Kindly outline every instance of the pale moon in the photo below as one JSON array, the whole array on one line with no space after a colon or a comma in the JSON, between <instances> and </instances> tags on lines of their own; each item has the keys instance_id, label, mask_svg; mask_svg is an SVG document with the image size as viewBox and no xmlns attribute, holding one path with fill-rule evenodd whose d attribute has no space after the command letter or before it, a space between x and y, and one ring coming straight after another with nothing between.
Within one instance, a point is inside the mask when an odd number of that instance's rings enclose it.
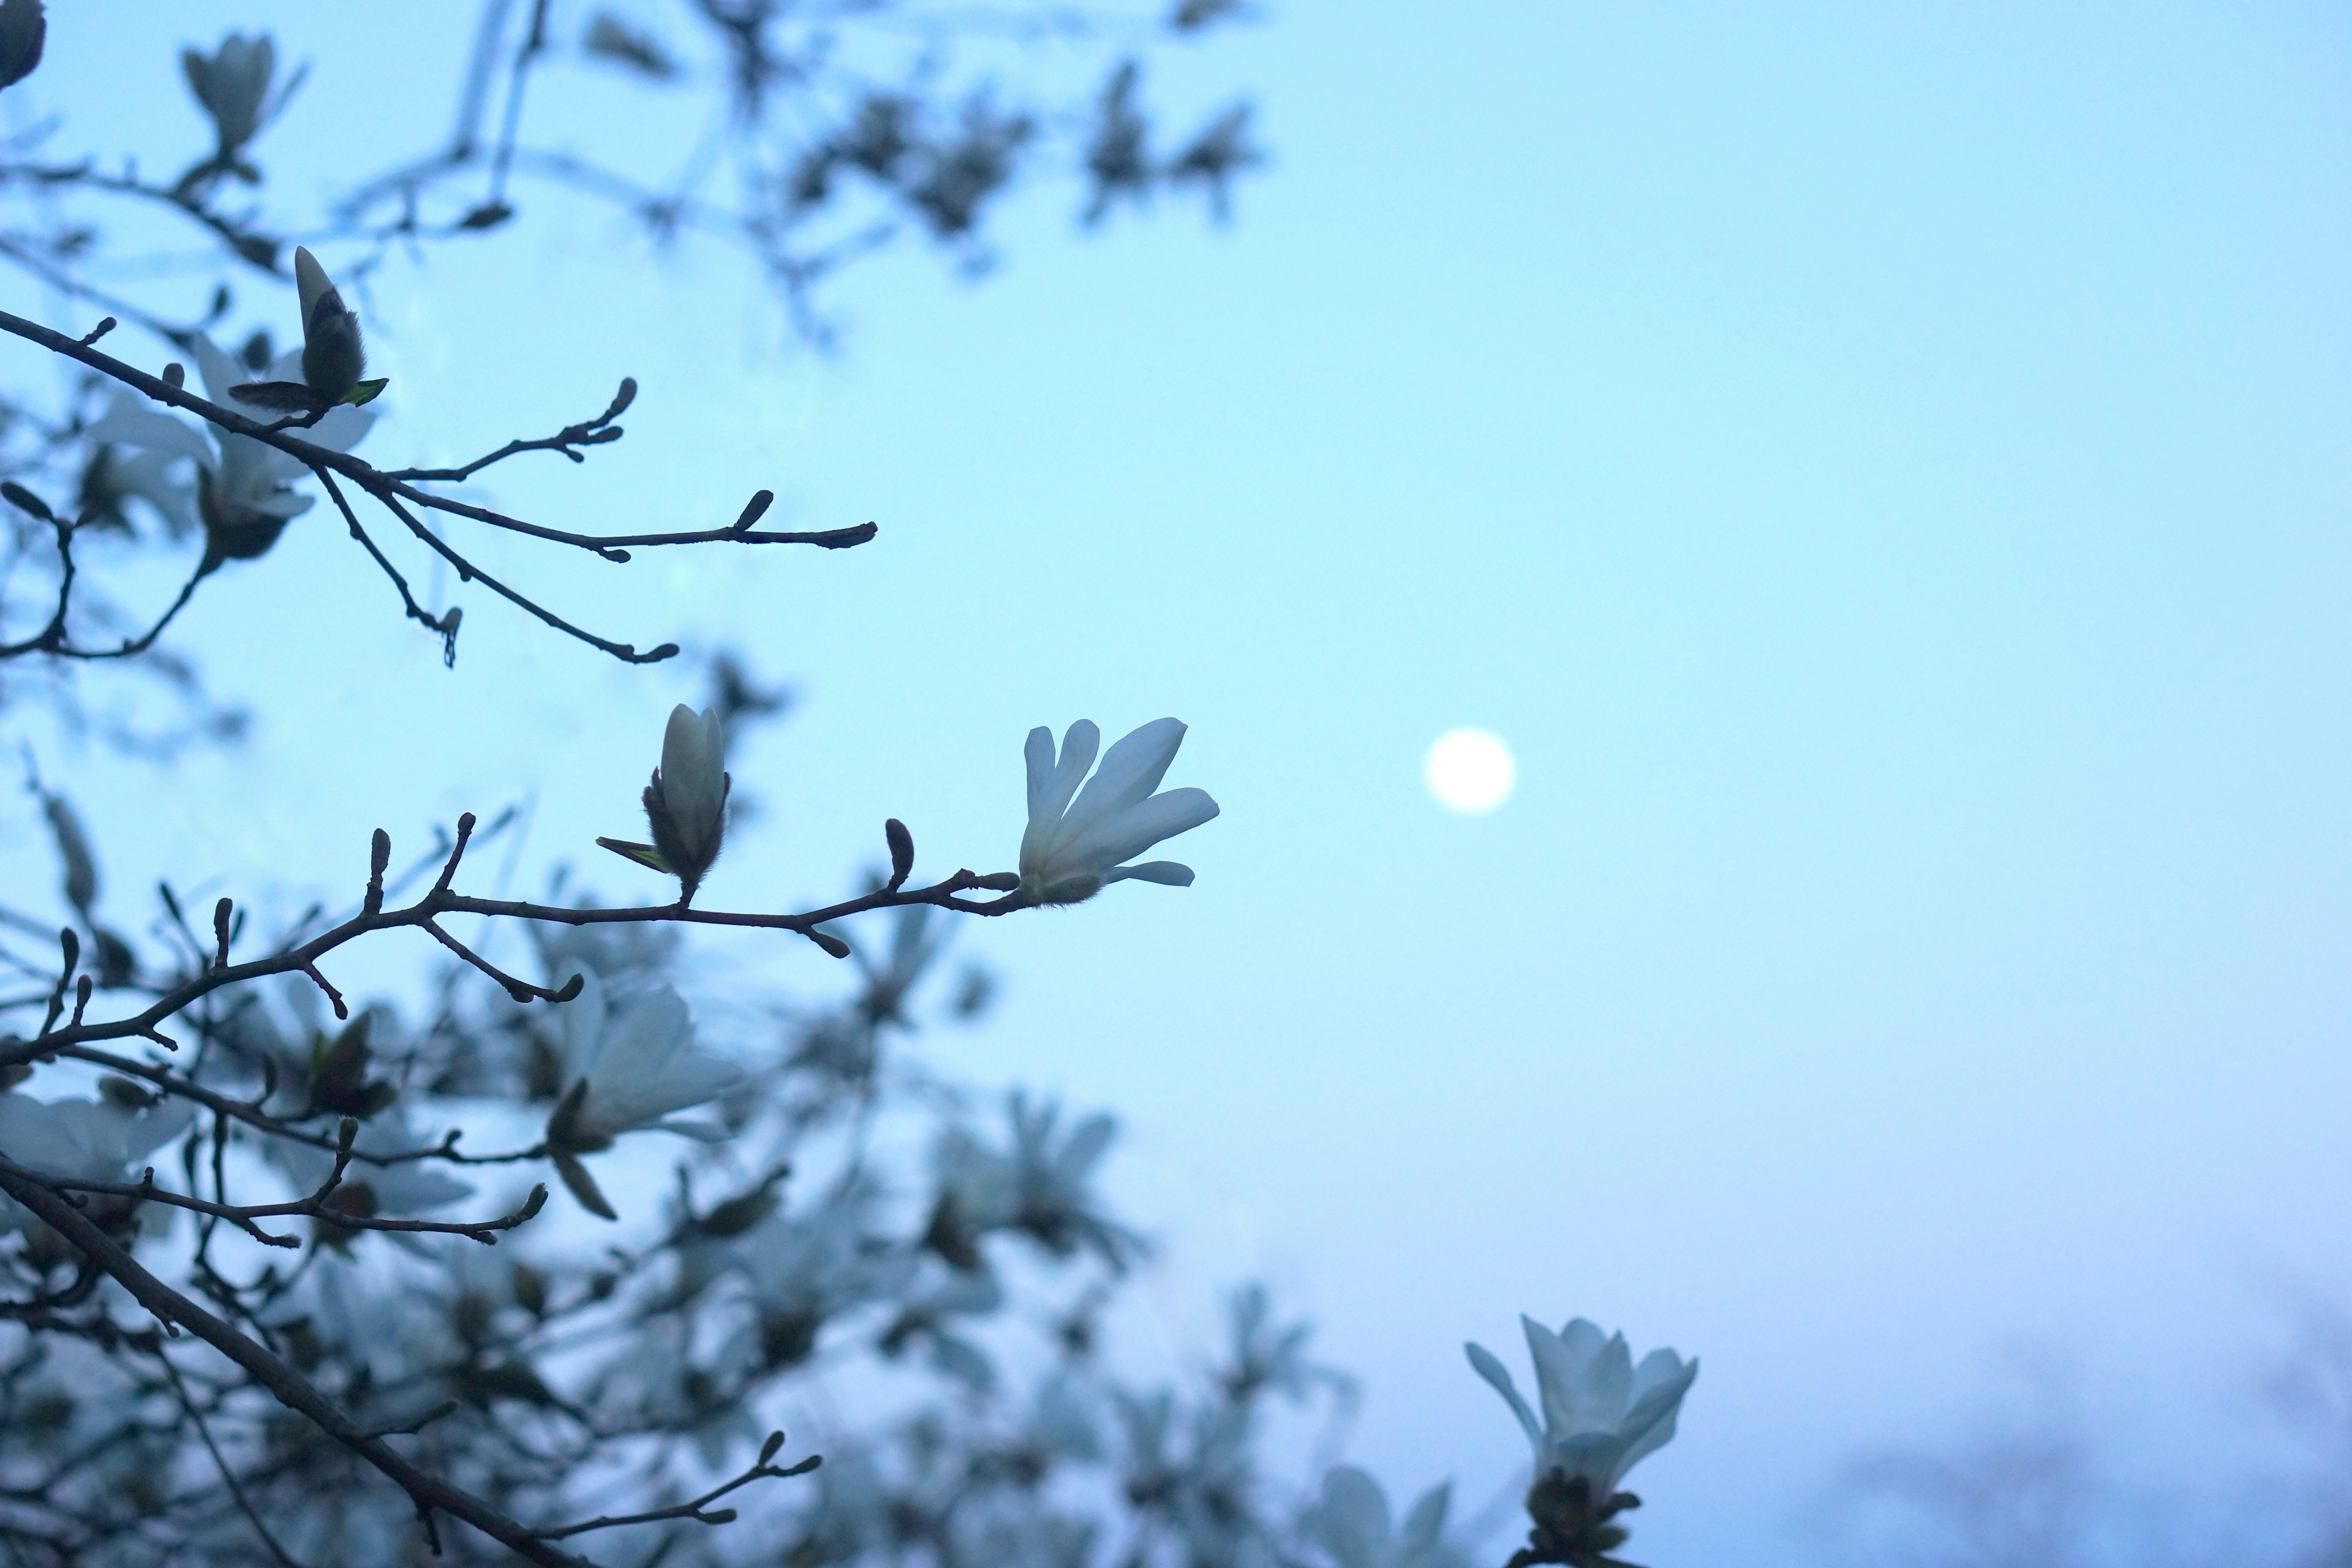
<instances>
[{"instance_id":1,"label":"pale moon","mask_svg":"<svg viewBox=\"0 0 2352 1568\"><path fill-rule=\"evenodd\" d=\"M1457 728L1440 735L1426 752L1423 767L1424 783L1433 799L1444 808L1461 815L1481 815L1493 811L1508 799L1516 785L1516 765L1507 743L1489 731L1475 728Z\"/></svg>"}]
</instances>

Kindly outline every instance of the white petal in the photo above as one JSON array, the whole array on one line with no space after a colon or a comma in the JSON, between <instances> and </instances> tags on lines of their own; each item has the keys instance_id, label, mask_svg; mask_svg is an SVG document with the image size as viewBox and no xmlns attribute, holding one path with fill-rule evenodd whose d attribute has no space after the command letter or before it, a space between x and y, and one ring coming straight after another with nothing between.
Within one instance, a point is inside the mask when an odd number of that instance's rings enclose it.
<instances>
[{"instance_id":1,"label":"white petal","mask_svg":"<svg viewBox=\"0 0 2352 1568\"><path fill-rule=\"evenodd\" d=\"M1169 886L1190 887L1196 879L1191 867L1172 861L1158 860L1114 868L1103 875L1106 882L1126 879L1139 879Z\"/></svg>"},{"instance_id":2,"label":"white petal","mask_svg":"<svg viewBox=\"0 0 2352 1568\"><path fill-rule=\"evenodd\" d=\"M189 457L209 468L218 461L213 444L205 435L183 421L148 406L144 399L126 391L115 396L106 415L85 429L85 433L93 442L114 443Z\"/></svg>"},{"instance_id":3,"label":"white petal","mask_svg":"<svg viewBox=\"0 0 2352 1568\"><path fill-rule=\"evenodd\" d=\"M1096 825L1144 801L1155 791L1181 746L1186 726L1171 717L1139 727L1114 744L1064 818L1066 835L1074 837L1086 833Z\"/></svg>"},{"instance_id":4,"label":"white petal","mask_svg":"<svg viewBox=\"0 0 2352 1568\"><path fill-rule=\"evenodd\" d=\"M1664 1445L1675 1434L1680 1405L1696 1377L1699 1363L1695 1359L1680 1366L1675 1375L1649 1388L1635 1403L1621 1428L1627 1444L1617 1462L1612 1486L1641 1459ZM1644 1366L1672 1352L1659 1352L1645 1359Z\"/></svg>"},{"instance_id":5,"label":"white petal","mask_svg":"<svg viewBox=\"0 0 2352 1568\"><path fill-rule=\"evenodd\" d=\"M1507 1400L1536 1450L1540 1453L1543 1447L1543 1432L1534 1414L1518 1392L1508 1371L1493 1353L1475 1342L1465 1344L1465 1352L1475 1370Z\"/></svg>"},{"instance_id":6,"label":"white petal","mask_svg":"<svg viewBox=\"0 0 2352 1568\"><path fill-rule=\"evenodd\" d=\"M262 420L276 417L270 411L252 408L230 400L228 388L257 378L246 373L245 365L219 348L205 335L199 333L190 348L208 400Z\"/></svg>"},{"instance_id":7,"label":"white petal","mask_svg":"<svg viewBox=\"0 0 2352 1568\"><path fill-rule=\"evenodd\" d=\"M1131 806L1084 834L1066 837L1056 847L1052 862L1058 875L1101 874L1156 844L1203 824L1219 815L1218 804L1202 789L1188 787L1165 792Z\"/></svg>"},{"instance_id":8,"label":"white petal","mask_svg":"<svg viewBox=\"0 0 2352 1568\"><path fill-rule=\"evenodd\" d=\"M1327 1473L1314 1522L1317 1533L1342 1568L1376 1568L1385 1554L1391 1531L1388 1503L1378 1483L1363 1470L1341 1464Z\"/></svg>"},{"instance_id":9,"label":"white petal","mask_svg":"<svg viewBox=\"0 0 2352 1568\"><path fill-rule=\"evenodd\" d=\"M1117 1131L1117 1119L1108 1113L1097 1113L1079 1124L1054 1163L1055 1173L1060 1182L1072 1186L1079 1184L1108 1149Z\"/></svg>"},{"instance_id":10,"label":"white petal","mask_svg":"<svg viewBox=\"0 0 2352 1568\"><path fill-rule=\"evenodd\" d=\"M290 433L311 444L339 452L348 452L366 435L378 416L374 409L341 405L329 411L316 425L306 430L296 430Z\"/></svg>"},{"instance_id":11,"label":"white petal","mask_svg":"<svg viewBox=\"0 0 2352 1568\"><path fill-rule=\"evenodd\" d=\"M1418 1557L1429 1553L1439 1542L1450 1502L1450 1483L1443 1483L1423 1495L1409 1511L1400 1531L1400 1546L1407 1552Z\"/></svg>"},{"instance_id":12,"label":"white petal","mask_svg":"<svg viewBox=\"0 0 2352 1568\"><path fill-rule=\"evenodd\" d=\"M1029 818L1021 844L1019 866L1024 880L1034 889L1047 879L1046 870L1061 834L1062 816L1095 758L1100 733L1092 721L1081 720L1072 724L1066 732L1059 757L1050 767L1040 767L1041 759L1051 752L1050 731L1033 731L1024 749L1029 775Z\"/></svg>"}]
</instances>

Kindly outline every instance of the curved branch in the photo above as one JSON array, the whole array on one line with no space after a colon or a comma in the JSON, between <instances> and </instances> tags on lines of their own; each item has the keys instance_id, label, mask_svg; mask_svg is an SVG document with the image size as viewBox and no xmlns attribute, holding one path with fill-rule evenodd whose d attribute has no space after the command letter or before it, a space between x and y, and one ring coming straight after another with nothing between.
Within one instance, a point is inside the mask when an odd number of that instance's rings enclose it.
<instances>
[{"instance_id":1,"label":"curved branch","mask_svg":"<svg viewBox=\"0 0 2352 1568\"><path fill-rule=\"evenodd\" d=\"M0 1163L0 1190L54 1228L98 1269L111 1277L161 1322L185 1328L226 1356L283 1403L406 1490L428 1531L436 1510L465 1521L529 1561L551 1568L592 1568L585 1561L549 1544L542 1537L474 1495L417 1467L380 1437L361 1427L287 1363L146 1270L122 1247L63 1196L5 1163Z\"/></svg>"}]
</instances>

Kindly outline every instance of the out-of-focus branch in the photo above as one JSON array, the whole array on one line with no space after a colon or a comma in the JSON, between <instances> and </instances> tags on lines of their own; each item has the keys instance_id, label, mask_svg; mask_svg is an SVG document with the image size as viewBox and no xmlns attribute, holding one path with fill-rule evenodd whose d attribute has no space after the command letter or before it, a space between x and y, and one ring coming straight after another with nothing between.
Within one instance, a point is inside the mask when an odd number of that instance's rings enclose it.
<instances>
[{"instance_id":1,"label":"out-of-focus branch","mask_svg":"<svg viewBox=\"0 0 2352 1568\"><path fill-rule=\"evenodd\" d=\"M294 1370L267 1350L152 1275L67 1198L5 1163L0 1163L0 1190L51 1226L97 1268L110 1276L162 1323L185 1328L226 1356L276 1397L405 1489L437 1553L433 1514L437 1510L471 1525L529 1561L551 1568L591 1568L583 1560L551 1545L536 1532L470 1493L418 1468L380 1437L362 1428Z\"/></svg>"}]
</instances>

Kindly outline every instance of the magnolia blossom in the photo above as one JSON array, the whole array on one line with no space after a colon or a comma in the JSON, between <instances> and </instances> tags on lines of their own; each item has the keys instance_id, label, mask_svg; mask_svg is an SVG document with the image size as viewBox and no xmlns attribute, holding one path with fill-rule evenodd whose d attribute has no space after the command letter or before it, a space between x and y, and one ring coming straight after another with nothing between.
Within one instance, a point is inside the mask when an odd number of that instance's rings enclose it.
<instances>
[{"instance_id":1,"label":"magnolia blossom","mask_svg":"<svg viewBox=\"0 0 2352 1568\"><path fill-rule=\"evenodd\" d=\"M291 80L273 102L268 91L275 70L274 41L266 34L250 38L232 31L210 58L192 48L183 50L182 64L192 90L215 125L223 159L232 158L281 107L296 83Z\"/></svg>"},{"instance_id":2,"label":"magnolia blossom","mask_svg":"<svg viewBox=\"0 0 2352 1568\"><path fill-rule=\"evenodd\" d=\"M0 1093L0 1156L45 1176L119 1184L131 1179L131 1167L185 1130L194 1118L194 1107L175 1100L138 1110L109 1100L69 1100L44 1102L18 1093ZM30 1212L0 1194L0 1229L25 1229L39 1223ZM112 1227L131 1217L127 1199L95 1200L90 1206L93 1216Z\"/></svg>"},{"instance_id":3,"label":"magnolia blossom","mask_svg":"<svg viewBox=\"0 0 2352 1568\"><path fill-rule=\"evenodd\" d=\"M1319 1502L1307 1515L1307 1528L1340 1568L1447 1568L1460 1560L1442 1537L1450 1499L1450 1485L1441 1485L1422 1495L1398 1527L1392 1523L1389 1503L1379 1483L1365 1471L1345 1465L1333 1468L1326 1476Z\"/></svg>"},{"instance_id":4,"label":"magnolia blossom","mask_svg":"<svg viewBox=\"0 0 2352 1568\"><path fill-rule=\"evenodd\" d=\"M870 1194L861 1190L840 1196L832 1205L808 1216L774 1216L743 1236L736 1249L757 1306L756 1342L761 1363L772 1367L793 1365L808 1357L826 1320L868 1302L896 1297L910 1281L920 1261L915 1254L893 1247L869 1232L864 1212Z\"/></svg>"},{"instance_id":5,"label":"magnolia blossom","mask_svg":"<svg viewBox=\"0 0 2352 1568\"><path fill-rule=\"evenodd\" d=\"M125 480L180 531L201 523L206 532L209 561L257 558L273 545L288 521L311 508L315 498L295 494L289 486L309 471L299 458L262 441L208 426L205 432L158 410L140 395L126 389L117 393L107 414L84 432L91 439L194 460L194 486L170 483L153 466L143 466ZM230 389L245 381L236 362L201 334L191 348L208 398L226 408L261 422L276 418L275 410L231 397ZM340 405L299 435L313 446L346 452L368 432L375 416L359 408ZM299 352L281 355L268 367L272 379L292 379L300 376Z\"/></svg>"},{"instance_id":6,"label":"magnolia blossom","mask_svg":"<svg viewBox=\"0 0 2352 1568\"><path fill-rule=\"evenodd\" d=\"M1191 868L1168 860L1125 864L1144 849L1214 818L1220 807L1203 790L1187 787L1154 794L1183 740L1185 725L1169 717L1134 730L1110 748L1092 779L1078 788L1096 758L1100 734L1094 722L1079 720L1066 731L1057 757L1050 731L1042 726L1030 731L1025 746L1029 822L1019 850L1021 887L1045 903L1076 903L1092 896L1107 883L1129 878L1185 887L1194 879Z\"/></svg>"},{"instance_id":7,"label":"magnolia blossom","mask_svg":"<svg viewBox=\"0 0 2352 1568\"><path fill-rule=\"evenodd\" d=\"M715 707L698 713L682 704L673 709L666 729L661 761L642 797L654 841L651 845L599 837L599 845L650 868L677 876L682 884L681 902L689 900L719 853L725 829L726 804L732 782L724 768L725 732L722 719Z\"/></svg>"},{"instance_id":8,"label":"magnolia blossom","mask_svg":"<svg viewBox=\"0 0 2352 1568\"><path fill-rule=\"evenodd\" d=\"M1557 1334L1525 1316L1521 1320L1538 1377L1541 1422L1516 1388L1510 1373L1495 1355L1475 1343L1465 1346L1472 1365L1508 1403L1532 1443L1538 1483L1557 1471L1567 1481L1584 1480L1591 1502L1606 1506L1633 1466L1672 1438L1681 1402L1697 1373L1697 1360L1685 1361L1670 1349L1655 1350L1635 1366L1622 1333L1604 1337L1597 1326L1583 1319L1572 1320Z\"/></svg>"},{"instance_id":9,"label":"magnolia blossom","mask_svg":"<svg viewBox=\"0 0 2352 1568\"><path fill-rule=\"evenodd\" d=\"M1095 1251L1116 1268L1141 1246L1136 1236L1105 1217L1090 1183L1096 1169L1116 1134L1118 1121L1107 1112L1076 1121L1065 1137L1059 1137L1060 1108L1050 1100L1033 1102L1016 1089L1006 1101L1012 1145L1000 1152L960 1125L945 1129L932 1149L939 1190L925 1241L934 1250L960 1269L982 1267L977 1241L988 1230L1011 1229L1024 1232L1054 1256L1065 1258L1082 1246Z\"/></svg>"},{"instance_id":10,"label":"magnolia blossom","mask_svg":"<svg viewBox=\"0 0 2352 1568\"><path fill-rule=\"evenodd\" d=\"M688 1005L667 984L625 999L608 999L600 977L583 971L582 993L555 1014L562 1037L561 1049L570 1081L550 1129L550 1141L575 1152L604 1150L622 1133L650 1129L677 1133L704 1142L720 1142L730 1135L725 1126L707 1119L680 1119L673 1113L706 1103L736 1086L743 1079L740 1068L698 1049Z\"/></svg>"}]
</instances>

